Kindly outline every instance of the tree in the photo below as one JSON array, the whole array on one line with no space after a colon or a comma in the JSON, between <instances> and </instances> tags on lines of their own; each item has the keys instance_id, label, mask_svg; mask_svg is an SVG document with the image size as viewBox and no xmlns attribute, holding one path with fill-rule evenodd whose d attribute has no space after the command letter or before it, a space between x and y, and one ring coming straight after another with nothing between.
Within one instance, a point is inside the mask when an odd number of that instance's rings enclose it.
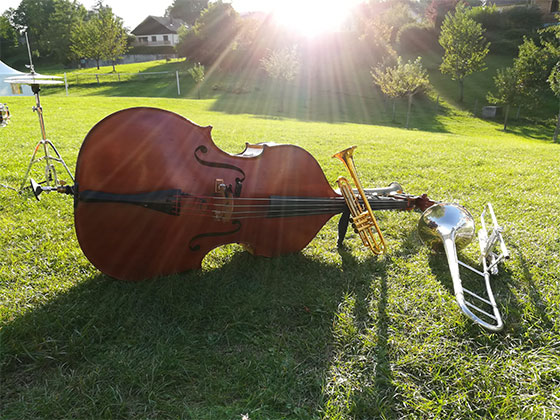
<instances>
[{"instance_id":1,"label":"tree","mask_svg":"<svg viewBox=\"0 0 560 420\"><path fill-rule=\"evenodd\" d=\"M497 91L495 94L491 92L487 94L487 99L490 103L503 104L506 106L504 118L504 126L503 131L507 130L508 117L511 106L519 105L521 100L520 85L520 81L517 73L514 67L508 67L503 69L499 69L494 79L495 86Z\"/></svg>"},{"instance_id":2,"label":"tree","mask_svg":"<svg viewBox=\"0 0 560 420\"><path fill-rule=\"evenodd\" d=\"M299 68L299 61L296 47L284 48L280 50L271 51L266 57L261 58L261 65L262 67L272 79L289 81L294 79L298 72Z\"/></svg>"},{"instance_id":3,"label":"tree","mask_svg":"<svg viewBox=\"0 0 560 420\"><path fill-rule=\"evenodd\" d=\"M72 31L71 40L71 50L79 57L83 57L92 59L96 61L97 67L99 69L101 59L111 60L113 64L113 71L115 71L115 61L126 52L128 48L128 38L122 23L122 19L114 15L111 8L103 5L100 0L90 14L90 18L85 23L74 26Z\"/></svg>"},{"instance_id":4,"label":"tree","mask_svg":"<svg viewBox=\"0 0 560 420\"><path fill-rule=\"evenodd\" d=\"M117 59L122 57L129 48L128 43L128 37L126 31L123 26L123 22L121 18L113 14L112 9L108 6L103 6L100 0L97 7L98 7L99 24L103 33L103 49L102 56L104 59L111 60L114 72L116 71L115 66Z\"/></svg>"},{"instance_id":5,"label":"tree","mask_svg":"<svg viewBox=\"0 0 560 420\"><path fill-rule=\"evenodd\" d=\"M78 57L92 59L96 61L97 69L99 69L100 61L103 56L103 48L102 44L103 40L103 34L99 25L96 19L90 19L80 25L74 25L71 36L71 51Z\"/></svg>"},{"instance_id":6,"label":"tree","mask_svg":"<svg viewBox=\"0 0 560 420\"><path fill-rule=\"evenodd\" d=\"M287 82L293 80L299 71L299 66L300 66L297 49L296 47L292 47L273 51L261 59L261 67L266 71L270 78L276 81ZM282 92L279 112L283 110L284 98L283 91Z\"/></svg>"},{"instance_id":7,"label":"tree","mask_svg":"<svg viewBox=\"0 0 560 420\"><path fill-rule=\"evenodd\" d=\"M432 22L436 30L439 31L444 20L446 15L453 12L456 8L459 0L432 0L430 4L426 9L425 14L426 18L431 22Z\"/></svg>"},{"instance_id":8,"label":"tree","mask_svg":"<svg viewBox=\"0 0 560 420\"><path fill-rule=\"evenodd\" d=\"M45 36L49 42L50 51L48 52L49 56L53 57L57 62L62 63L70 61L72 56L70 48L71 38L71 34L73 26L82 24L87 14L85 7L69 1L56 1L54 4L54 9L49 18L49 24L46 30Z\"/></svg>"},{"instance_id":9,"label":"tree","mask_svg":"<svg viewBox=\"0 0 560 420\"><path fill-rule=\"evenodd\" d=\"M0 17L0 59L2 59L13 52L19 45L17 32L13 25L11 24L10 19L13 9L11 9L3 13Z\"/></svg>"},{"instance_id":10,"label":"tree","mask_svg":"<svg viewBox=\"0 0 560 420\"><path fill-rule=\"evenodd\" d=\"M78 1L62 0L22 0L18 8L13 11L12 21L18 31L27 31L32 49L41 57L48 57L53 58L60 62L66 61L69 57L70 53L69 47L72 27L80 24L85 16L85 9Z\"/></svg>"},{"instance_id":11,"label":"tree","mask_svg":"<svg viewBox=\"0 0 560 420\"><path fill-rule=\"evenodd\" d=\"M371 74L375 83L379 86L383 93L395 99L401 97L408 97L408 105L406 121L406 128L409 129L409 119L413 96L426 90L429 86L429 80L427 72L424 68L419 57L414 61L409 61L403 64L401 57L398 57L397 63L394 67L376 68L372 69ZM393 104L393 122L395 115L395 108Z\"/></svg>"},{"instance_id":12,"label":"tree","mask_svg":"<svg viewBox=\"0 0 560 420\"><path fill-rule=\"evenodd\" d=\"M559 25L552 25L540 32L540 33L545 35L548 33L554 35L554 39L550 40L543 40L544 48L545 52L549 59L557 59L560 55L560 29ZM551 71L547 80L550 87L556 97L560 99L560 61L557 61ZM560 111L558 117L552 141L557 142L560 128ZM560 22L560 15L556 13L556 19Z\"/></svg>"},{"instance_id":13,"label":"tree","mask_svg":"<svg viewBox=\"0 0 560 420\"><path fill-rule=\"evenodd\" d=\"M466 6L459 4L454 14L448 14L442 24L439 42L444 49L443 60L440 69L442 73L451 75L452 80L457 80L459 84L459 102L463 102L464 81L465 77L477 71L485 69L485 64L484 60L489 51L489 44L484 37L481 25L468 16Z\"/></svg>"},{"instance_id":14,"label":"tree","mask_svg":"<svg viewBox=\"0 0 560 420\"><path fill-rule=\"evenodd\" d=\"M235 40L239 29L239 17L237 13L229 3L224 3L220 0L210 4L208 8L203 11L193 27L182 26L179 31L179 42L175 48L180 56L185 57L192 61L201 63L205 65L212 65L222 60L232 48L235 44Z\"/></svg>"},{"instance_id":15,"label":"tree","mask_svg":"<svg viewBox=\"0 0 560 420\"><path fill-rule=\"evenodd\" d=\"M537 44L533 39L525 38L523 44L520 45L518 55L514 60L513 66L519 79L519 92L522 97L525 105L531 107L539 103L542 92L548 89L547 81L556 60L557 55L550 49Z\"/></svg>"},{"instance_id":16,"label":"tree","mask_svg":"<svg viewBox=\"0 0 560 420\"><path fill-rule=\"evenodd\" d=\"M197 63L192 67L187 70L187 71L192 78L195 82L197 86L197 89L198 99L200 99L200 83L204 80L205 74L205 67L199 63Z\"/></svg>"},{"instance_id":17,"label":"tree","mask_svg":"<svg viewBox=\"0 0 560 420\"><path fill-rule=\"evenodd\" d=\"M189 25L193 25L200 16L202 11L208 7L208 0L174 0L171 6L166 9L165 16L183 20Z\"/></svg>"},{"instance_id":18,"label":"tree","mask_svg":"<svg viewBox=\"0 0 560 420\"><path fill-rule=\"evenodd\" d=\"M552 71L548 79L549 84L556 97L560 100L560 62L558 62ZM558 134L560 130L560 110L559 112L557 122L554 133L553 138L553 142L557 142L558 138Z\"/></svg>"},{"instance_id":19,"label":"tree","mask_svg":"<svg viewBox=\"0 0 560 420\"><path fill-rule=\"evenodd\" d=\"M390 2L372 2L368 3L364 2L356 7L353 13L354 15L353 19L356 33L359 38L353 42L360 46L360 55L356 58L368 66L375 65L386 60L395 61L397 55L391 44L394 33L394 28L389 24L390 20L388 15L391 8Z\"/></svg>"}]
</instances>

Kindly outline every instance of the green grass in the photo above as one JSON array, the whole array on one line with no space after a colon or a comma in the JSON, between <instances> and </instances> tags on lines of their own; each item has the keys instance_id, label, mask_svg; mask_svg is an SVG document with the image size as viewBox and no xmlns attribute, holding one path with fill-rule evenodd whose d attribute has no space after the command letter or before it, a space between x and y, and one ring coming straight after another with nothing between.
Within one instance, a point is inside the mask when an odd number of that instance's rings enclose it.
<instances>
[{"instance_id":1,"label":"green grass","mask_svg":"<svg viewBox=\"0 0 560 420\"><path fill-rule=\"evenodd\" d=\"M462 203L478 218L485 202L492 201L513 256L493 283L506 325L503 333L488 333L459 313L444 258L427 251L416 234L417 213L382 213L378 215L390 251L377 258L363 250L354 234L348 235L346 252L336 250L336 221L331 219L302 253L271 259L253 257L236 245L223 246L205 257L202 270L137 284L121 283L103 275L84 258L74 234L72 199L50 193L37 203L30 193L20 194L0 188L0 419L69 418L131 418L240 419L243 413L255 419L427 419L552 419L560 417L560 261L559 146L550 142L551 130L519 125L514 133L503 133L499 123L481 121L445 103L441 113L430 112L433 101L427 97L415 107L411 131L390 122L389 107L371 97L349 102L335 92L319 92L315 105L287 94L284 111L278 111L278 97L266 89L234 90L236 81L229 78L212 97L202 100L147 97L100 97L106 87L89 87L92 97L66 96L59 90L43 97L47 134L73 169L81 142L90 128L106 115L126 107L144 105L170 109L202 125L212 125L214 142L228 153L242 152L245 143L269 141L298 144L315 156L332 184L345 170L331 155L351 145L358 145L354 158L365 187L384 186L397 179L410 194L428 193L434 199ZM17 187L39 136L37 117L30 111L34 98L1 98L9 103L13 116L10 126L0 129L0 183ZM474 243L461 256L475 266L478 252Z\"/></svg>"}]
</instances>

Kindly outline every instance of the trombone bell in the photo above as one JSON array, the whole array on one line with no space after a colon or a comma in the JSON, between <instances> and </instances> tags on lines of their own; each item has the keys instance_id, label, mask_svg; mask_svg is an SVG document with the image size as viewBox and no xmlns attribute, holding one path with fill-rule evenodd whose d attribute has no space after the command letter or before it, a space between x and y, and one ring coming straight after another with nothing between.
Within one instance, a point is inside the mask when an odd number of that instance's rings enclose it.
<instances>
[{"instance_id":1,"label":"trombone bell","mask_svg":"<svg viewBox=\"0 0 560 420\"><path fill-rule=\"evenodd\" d=\"M473 217L464 207L453 204L436 204L427 209L422 215L418 224L418 230L420 237L425 244L436 251L444 251L444 246L445 238L449 237L453 239L457 248L462 249L470 243L475 235L475 225Z\"/></svg>"},{"instance_id":2,"label":"trombone bell","mask_svg":"<svg viewBox=\"0 0 560 420\"><path fill-rule=\"evenodd\" d=\"M345 177L339 177L337 183L350 211L353 227L355 231L360 237L364 245L368 248L375 254L380 254L385 252L386 247L384 239L376 220L366 195L359 180L353 160L353 152L357 146L353 146L332 156L342 161L350 173L358 192L358 196L355 195L349 182ZM360 202L361 198L363 205Z\"/></svg>"}]
</instances>

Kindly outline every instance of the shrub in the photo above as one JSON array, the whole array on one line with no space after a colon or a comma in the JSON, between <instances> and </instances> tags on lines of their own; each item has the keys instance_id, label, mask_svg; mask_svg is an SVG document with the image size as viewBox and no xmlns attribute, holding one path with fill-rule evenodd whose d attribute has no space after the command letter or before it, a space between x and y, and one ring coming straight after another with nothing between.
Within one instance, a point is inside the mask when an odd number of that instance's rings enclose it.
<instances>
[{"instance_id":1,"label":"shrub","mask_svg":"<svg viewBox=\"0 0 560 420\"><path fill-rule=\"evenodd\" d=\"M490 43L490 51L499 55L517 55L519 46L523 43L524 38L532 39L532 36L527 36L526 30L519 28L513 28L505 30L488 32L485 35Z\"/></svg>"},{"instance_id":2,"label":"shrub","mask_svg":"<svg viewBox=\"0 0 560 420\"><path fill-rule=\"evenodd\" d=\"M504 21L507 28L514 28L523 29L527 31L531 31L540 27L543 22L543 16L541 10L535 6L528 7L522 6L515 6L502 11Z\"/></svg>"},{"instance_id":3,"label":"shrub","mask_svg":"<svg viewBox=\"0 0 560 420\"><path fill-rule=\"evenodd\" d=\"M527 35L527 33L524 29L520 28L510 28L512 29L508 29L503 32L503 36L505 39L514 40L518 40L519 44L523 41L523 37Z\"/></svg>"},{"instance_id":4,"label":"shrub","mask_svg":"<svg viewBox=\"0 0 560 420\"><path fill-rule=\"evenodd\" d=\"M519 46L522 41L517 39L512 39L502 38L492 41L490 44L490 51L495 54L502 55L513 56L517 54Z\"/></svg>"},{"instance_id":5,"label":"shrub","mask_svg":"<svg viewBox=\"0 0 560 420\"><path fill-rule=\"evenodd\" d=\"M416 23L411 23L403 26L399 31L397 37L397 44L401 52L421 53L441 49L438 43L436 30L431 25Z\"/></svg>"},{"instance_id":6,"label":"shrub","mask_svg":"<svg viewBox=\"0 0 560 420\"><path fill-rule=\"evenodd\" d=\"M517 6L499 10L493 5L485 7L474 7L469 11L469 15L472 19L481 24L487 32L501 32L504 39L509 39L502 31L517 31L516 38L522 39L522 35L528 35L529 33L542 26L543 18L542 14L539 8L535 7Z\"/></svg>"},{"instance_id":7,"label":"shrub","mask_svg":"<svg viewBox=\"0 0 560 420\"><path fill-rule=\"evenodd\" d=\"M484 29L488 31L498 30L504 27L504 21L502 15L495 5L485 7L474 7L469 11L469 15L472 19L481 24Z\"/></svg>"}]
</instances>

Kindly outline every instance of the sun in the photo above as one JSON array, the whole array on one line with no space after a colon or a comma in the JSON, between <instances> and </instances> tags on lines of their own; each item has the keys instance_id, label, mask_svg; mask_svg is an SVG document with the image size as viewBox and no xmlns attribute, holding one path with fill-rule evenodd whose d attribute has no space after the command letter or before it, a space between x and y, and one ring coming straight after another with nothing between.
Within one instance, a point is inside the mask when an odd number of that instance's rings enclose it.
<instances>
[{"instance_id":1,"label":"sun","mask_svg":"<svg viewBox=\"0 0 560 420\"><path fill-rule=\"evenodd\" d=\"M278 22L289 29L308 37L312 37L331 32L335 32L341 29L352 8L356 3L355 1L329 0L281 0L273 3L272 8L272 12Z\"/></svg>"}]
</instances>

